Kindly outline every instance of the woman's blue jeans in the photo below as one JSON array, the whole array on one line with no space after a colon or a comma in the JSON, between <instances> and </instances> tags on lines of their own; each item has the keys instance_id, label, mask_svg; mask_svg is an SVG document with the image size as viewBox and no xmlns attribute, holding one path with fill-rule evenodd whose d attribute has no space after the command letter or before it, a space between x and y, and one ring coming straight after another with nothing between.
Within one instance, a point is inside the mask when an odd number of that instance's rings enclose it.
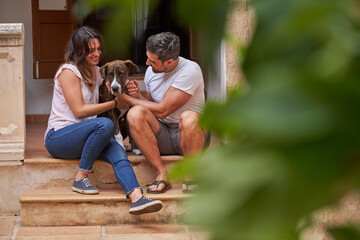
<instances>
[{"instance_id":1,"label":"woman's blue jeans","mask_svg":"<svg viewBox=\"0 0 360 240\"><path fill-rule=\"evenodd\" d=\"M71 159L75 159L80 158L79 170L90 171L96 159L99 159L110 163L113 167L116 178L119 183L126 192L127 195L132 192L136 188L140 188L132 167L127 157L126 152L122 146L113 138L114 132L114 126L112 121L107 118L101 117L82 121L81 122L70 125L56 131L50 130L46 136L45 140L45 144L48 151L54 158Z\"/></svg>"}]
</instances>

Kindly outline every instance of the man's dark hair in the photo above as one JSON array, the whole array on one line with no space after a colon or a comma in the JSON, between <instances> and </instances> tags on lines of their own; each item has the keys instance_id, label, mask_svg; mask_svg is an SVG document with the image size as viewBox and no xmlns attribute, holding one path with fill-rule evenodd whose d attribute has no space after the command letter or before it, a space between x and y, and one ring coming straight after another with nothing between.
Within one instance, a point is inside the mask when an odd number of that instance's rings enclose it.
<instances>
[{"instance_id":1,"label":"man's dark hair","mask_svg":"<svg viewBox=\"0 0 360 240\"><path fill-rule=\"evenodd\" d=\"M146 50L157 55L159 59L163 62L169 59L173 59L175 60L179 57L180 51L180 41L179 37L175 34L171 32L163 32L150 36L148 39L146 43Z\"/></svg>"}]
</instances>

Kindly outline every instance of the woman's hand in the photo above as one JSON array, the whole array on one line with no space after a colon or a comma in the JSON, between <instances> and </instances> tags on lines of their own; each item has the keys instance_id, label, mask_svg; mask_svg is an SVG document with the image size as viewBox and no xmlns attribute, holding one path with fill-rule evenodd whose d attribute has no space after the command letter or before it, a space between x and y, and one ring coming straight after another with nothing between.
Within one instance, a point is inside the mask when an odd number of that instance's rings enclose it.
<instances>
[{"instance_id":1,"label":"woman's hand","mask_svg":"<svg viewBox=\"0 0 360 240\"><path fill-rule=\"evenodd\" d=\"M120 109L126 109L131 106L127 103L126 94L119 94L115 93L117 104L117 108Z\"/></svg>"},{"instance_id":2,"label":"woman's hand","mask_svg":"<svg viewBox=\"0 0 360 240\"><path fill-rule=\"evenodd\" d=\"M111 86L109 81L106 81L105 84L109 92L110 94L111 92Z\"/></svg>"},{"instance_id":3,"label":"woman's hand","mask_svg":"<svg viewBox=\"0 0 360 240\"><path fill-rule=\"evenodd\" d=\"M126 86L126 93L130 96L131 96L135 98L139 98L140 96L140 88L138 83L137 80L132 80L128 82Z\"/></svg>"}]
</instances>

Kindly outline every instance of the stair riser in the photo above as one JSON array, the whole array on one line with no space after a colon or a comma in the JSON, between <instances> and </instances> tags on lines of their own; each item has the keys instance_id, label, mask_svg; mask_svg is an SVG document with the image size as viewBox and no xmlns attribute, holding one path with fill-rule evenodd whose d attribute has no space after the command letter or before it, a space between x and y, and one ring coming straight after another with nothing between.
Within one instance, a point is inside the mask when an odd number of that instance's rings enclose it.
<instances>
[{"instance_id":1,"label":"stair riser","mask_svg":"<svg viewBox=\"0 0 360 240\"><path fill-rule=\"evenodd\" d=\"M89 175L89 178L92 183L98 187L103 188L109 188L118 187L119 185L116 180L113 170L112 166L109 164L98 161L93 168L93 173ZM132 165L140 186L145 186L150 183L154 181L156 177L155 170L146 162L142 162L138 163L132 163ZM165 163L165 167L169 170L175 165L175 162Z\"/></svg>"},{"instance_id":2,"label":"stair riser","mask_svg":"<svg viewBox=\"0 0 360 240\"><path fill-rule=\"evenodd\" d=\"M146 214L138 216L134 216L128 213L130 202L107 202L77 203L64 203L52 202L26 203L22 203L21 212L21 224L24 226L64 226L87 225L127 224L173 224L178 222L179 217L183 212L183 208L181 205L181 201L170 200L168 201L163 201L163 207L159 212L151 214Z\"/></svg>"},{"instance_id":3,"label":"stair riser","mask_svg":"<svg viewBox=\"0 0 360 240\"><path fill-rule=\"evenodd\" d=\"M24 166L32 169L41 170L41 179L50 179L50 182L46 182L40 185L36 186L32 186L32 188L39 188L43 189L54 188L67 188L72 186L73 182L73 178L75 175L78 167L78 163L71 163L67 164L43 164L41 165L31 164L31 168L28 164ZM89 179L94 186L101 188L109 188L118 187L119 185L115 177L113 169L111 165L107 163L100 161L96 161L93 167L92 171L89 175ZM132 163L133 168L140 186L144 186L154 181L156 176L155 171L147 162L143 161L143 162ZM26 181L28 184L37 183L40 176L33 172L27 176L29 177ZM171 162L169 163L165 163L165 167L169 170L177 163ZM54 168L55 169L62 172L59 177L53 177ZM50 175L47 177L46 175Z\"/></svg>"},{"instance_id":4,"label":"stair riser","mask_svg":"<svg viewBox=\"0 0 360 240\"><path fill-rule=\"evenodd\" d=\"M26 189L34 189L71 188L78 166L78 161L70 161L66 164L25 164L21 166L14 166L0 167L0 192L5 192L8 194L2 195L0 193L0 214L14 214L20 212L19 198ZM101 161L96 161L93 168L94 173L89 174L90 181L96 186L102 188L109 188L120 187L117 182L111 165ZM154 180L155 176L155 172L151 166L146 162L142 162L132 163L136 175L139 183L143 187ZM175 162L171 162L164 165L169 169L174 166Z\"/></svg>"}]
</instances>

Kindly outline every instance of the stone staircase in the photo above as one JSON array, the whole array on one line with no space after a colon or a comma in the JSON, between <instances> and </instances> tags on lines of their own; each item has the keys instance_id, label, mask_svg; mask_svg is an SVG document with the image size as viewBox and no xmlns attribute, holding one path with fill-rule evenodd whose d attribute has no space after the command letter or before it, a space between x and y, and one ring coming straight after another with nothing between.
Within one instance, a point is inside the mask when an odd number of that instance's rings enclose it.
<instances>
[{"instance_id":1,"label":"stone staircase","mask_svg":"<svg viewBox=\"0 0 360 240\"><path fill-rule=\"evenodd\" d=\"M164 194L156 195L148 195L150 198L163 200L163 208L158 213L135 216L128 213L130 202L126 199L123 191L119 188L112 188L110 189L101 189L100 194L96 195L80 195L71 191L71 189L34 189L26 190L20 199L21 205L21 217L23 226L64 226L87 225L133 224L176 224L178 217L182 214L182 210L180 200L185 199L180 190L171 190Z\"/></svg>"},{"instance_id":2,"label":"stone staircase","mask_svg":"<svg viewBox=\"0 0 360 240\"><path fill-rule=\"evenodd\" d=\"M158 213L135 216L128 213L130 202L125 196L125 193L117 182L114 175L111 165L101 161L96 161L93 168L93 172L89 176L90 181L100 189L100 193L96 195L85 195L72 192L71 187L75 173L79 164L79 160L65 160L52 158L40 142L42 142L42 136L37 134L44 131L38 129L41 125L28 125L27 148L27 152L23 167L24 167L26 176L26 185L32 187L26 187L20 197L21 226L68 226L91 225L128 224L177 224L184 210L181 206L184 199L190 196L181 192L181 184L172 182L172 189L162 194L144 194L155 200L157 199L163 201L163 208ZM145 189L145 185L153 181L155 177L153 169L147 162L142 155L137 155L129 154L129 161L131 162L140 185ZM183 158L182 156L161 156L168 171L173 167L175 163Z\"/></svg>"}]
</instances>

